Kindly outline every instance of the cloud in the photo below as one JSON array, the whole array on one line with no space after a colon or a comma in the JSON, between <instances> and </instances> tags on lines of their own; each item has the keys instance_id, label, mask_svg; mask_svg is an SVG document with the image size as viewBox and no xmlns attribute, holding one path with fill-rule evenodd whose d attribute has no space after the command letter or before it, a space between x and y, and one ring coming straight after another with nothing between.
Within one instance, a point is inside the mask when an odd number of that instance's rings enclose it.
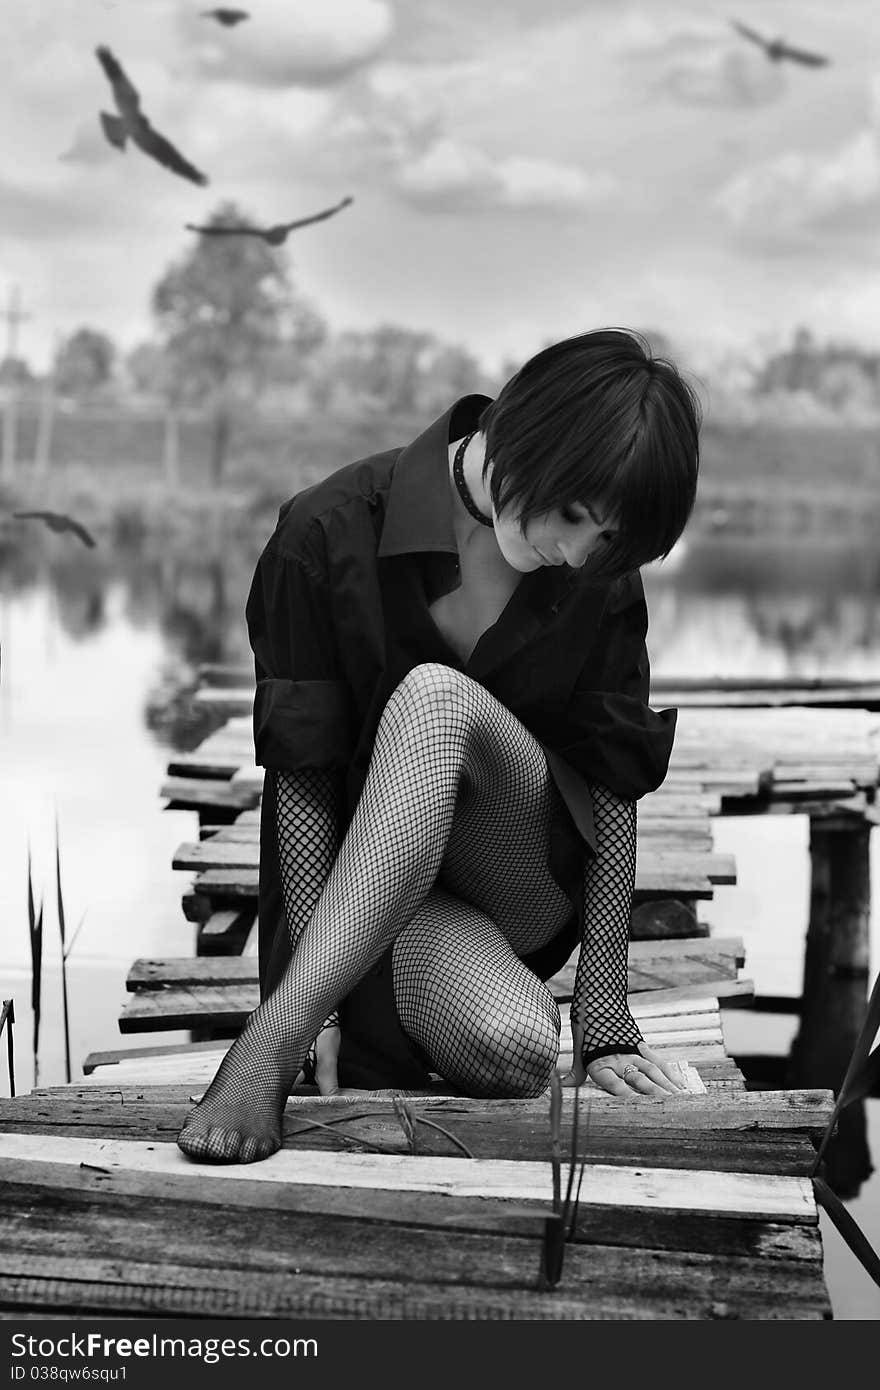
<instances>
[{"instance_id":1,"label":"cloud","mask_svg":"<svg viewBox=\"0 0 880 1390\"><path fill-rule=\"evenodd\" d=\"M701 53L693 53L686 60L680 57L668 62L665 71L653 82L654 90L665 94L686 105L731 109L751 108L771 104L784 95L785 80L781 71L759 56L756 61L749 55L709 49Z\"/></svg>"},{"instance_id":2,"label":"cloud","mask_svg":"<svg viewBox=\"0 0 880 1390\"><path fill-rule=\"evenodd\" d=\"M621 28L617 37L618 55L624 66L643 74L643 86L647 92L666 96L683 105L728 109L747 109L767 105L778 100L785 93L786 81L780 69L770 64L761 52L749 48L729 29L711 19L701 23L689 15L674 16L665 12L661 22L643 14L637 24L633 16Z\"/></svg>"},{"instance_id":3,"label":"cloud","mask_svg":"<svg viewBox=\"0 0 880 1390\"><path fill-rule=\"evenodd\" d=\"M398 168L393 179L397 187L411 202L429 206L435 210L465 212L497 207L524 208L573 208L604 200L613 195L615 184L609 177L601 175L591 179L577 168L548 160L514 156L494 160L473 145L443 137Z\"/></svg>"},{"instance_id":4,"label":"cloud","mask_svg":"<svg viewBox=\"0 0 880 1390\"><path fill-rule=\"evenodd\" d=\"M385 45L393 29L392 12L385 0L250 0L251 20L230 30L209 23L186 2L178 5L178 29L195 72L202 77L266 87L321 86L336 83L372 61Z\"/></svg>"},{"instance_id":5,"label":"cloud","mask_svg":"<svg viewBox=\"0 0 880 1390\"><path fill-rule=\"evenodd\" d=\"M855 230L865 208L880 210L880 159L876 132L871 127L861 130L830 153L816 154L791 150L735 176L722 187L713 201L736 231L764 242L782 241L788 244L819 228L845 230L849 222Z\"/></svg>"},{"instance_id":6,"label":"cloud","mask_svg":"<svg viewBox=\"0 0 880 1390\"><path fill-rule=\"evenodd\" d=\"M96 118L92 121L78 126L70 144L58 157L60 161L76 165L93 166L108 163L119 156L120 151L115 151L104 136Z\"/></svg>"}]
</instances>

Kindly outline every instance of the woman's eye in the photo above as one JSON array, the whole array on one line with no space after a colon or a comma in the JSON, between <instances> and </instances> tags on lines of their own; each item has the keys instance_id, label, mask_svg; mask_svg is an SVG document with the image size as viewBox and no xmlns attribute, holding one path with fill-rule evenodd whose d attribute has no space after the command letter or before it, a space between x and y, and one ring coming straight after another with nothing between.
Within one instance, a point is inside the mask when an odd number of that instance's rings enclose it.
<instances>
[{"instance_id":1,"label":"woman's eye","mask_svg":"<svg viewBox=\"0 0 880 1390\"><path fill-rule=\"evenodd\" d=\"M578 524L580 517L574 512L572 508L566 506L561 509L561 514L564 521L569 524Z\"/></svg>"}]
</instances>

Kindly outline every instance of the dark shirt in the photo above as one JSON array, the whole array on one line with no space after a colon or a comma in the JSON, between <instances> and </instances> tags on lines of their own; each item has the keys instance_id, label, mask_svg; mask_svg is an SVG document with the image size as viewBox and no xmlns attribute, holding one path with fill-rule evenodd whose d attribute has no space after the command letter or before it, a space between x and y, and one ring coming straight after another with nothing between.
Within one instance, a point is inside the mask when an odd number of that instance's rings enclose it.
<instances>
[{"instance_id":1,"label":"dark shirt","mask_svg":"<svg viewBox=\"0 0 880 1390\"><path fill-rule=\"evenodd\" d=\"M407 447L376 454L342 468L282 505L277 526L257 565L245 612L256 668L254 727L256 762L271 771L313 767L339 770L345 780L340 829L345 830L360 796L382 710L398 682L419 663L440 662L463 671L499 699L541 743L564 808L553 821L548 868L579 913L584 856L595 851L590 782L600 782L622 799L633 800L658 787L666 774L677 712L649 708L649 666L645 643L647 611L639 572L602 584L567 566L545 567L523 574L500 617L480 638L466 662L449 646L429 613L429 605L461 584L448 469L448 443L474 429L489 399L474 394L458 401ZM283 913L275 827L264 814L261 841L260 906L260 976L265 987L265 961Z\"/></svg>"}]
</instances>

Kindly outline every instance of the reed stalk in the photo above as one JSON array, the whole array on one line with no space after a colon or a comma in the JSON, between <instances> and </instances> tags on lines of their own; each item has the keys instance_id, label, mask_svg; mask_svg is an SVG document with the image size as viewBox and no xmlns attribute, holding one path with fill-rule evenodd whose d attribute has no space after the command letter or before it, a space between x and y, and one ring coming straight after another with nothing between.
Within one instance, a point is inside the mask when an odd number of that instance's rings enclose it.
<instances>
[{"instance_id":1,"label":"reed stalk","mask_svg":"<svg viewBox=\"0 0 880 1390\"><path fill-rule=\"evenodd\" d=\"M572 1239L576 1229L577 1215L586 1160L578 1161L578 1135L580 1088L575 1088L574 1095L569 1163L565 1199L561 1195L561 1123L563 1090L558 1073L554 1073L550 1083L550 1137L552 1184L552 1214L546 1219L542 1251L541 1280L543 1287L553 1289L559 1284L563 1268L565 1244ZM577 1185L575 1190L575 1176L577 1172Z\"/></svg>"},{"instance_id":2,"label":"reed stalk","mask_svg":"<svg viewBox=\"0 0 880 1390\"><path fill-rule=\"evenodd\" d=\"M10 998L2 1002L2 1010L0 1010L0 1037L2 1037L4 1026L7 1030L7 1057L10 1091L11 1097L15 1097L14 1051L13 1042L14 1001Z\"/></svg>"},{"instance_id":3,"label":"reed stalk","mask_svg":"<svg viewBox=\"0 0 880 1390\"><path fill-rule=\"evenodd\" d=\"M39 1041L41 1013L42 957L43 935L43 904L36 910L31 848L28 840L27 864L28 884L28 917L32 970L31 993L31 1005L33 1017L33 1040L34 1086L38 1086L39 1074Z\"/></svg>"}]
</instances>

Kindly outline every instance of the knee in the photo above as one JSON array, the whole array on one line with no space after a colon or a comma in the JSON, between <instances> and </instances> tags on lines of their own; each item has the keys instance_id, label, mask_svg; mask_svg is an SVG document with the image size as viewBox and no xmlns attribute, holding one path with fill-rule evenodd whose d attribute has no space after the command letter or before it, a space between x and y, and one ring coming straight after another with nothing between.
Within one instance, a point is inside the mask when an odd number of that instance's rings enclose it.
<instances>
[{"instance_id":1,"label":"knee","mask_svg":"<svg viewBox=\"0 0 880 1390\"><path fill-rule=\"evenodd\" d=\"M401 723L410 724L417 728L426 727L424 716L428 714L439 715L444 723L460 720L466 713L468 679L463 673L441 663L431 662L416 665L405 675L389 697L382 718L386 724L392 723L397 730Z\"/></svg>"},{"instance_id":2,"label":"knee","mask_svg":"<svg viewBox=\"0 0 880 1390\"><path fill-rule=\"evenodd\" d=\"M491 1010L482 1018L478 1048L482 1056L482 1071L491 1081L491 1094L498 1098L521 1099L535 1098L546 1091L558 1059L560 1027L558 1008L550 997L547 1008L538 1008L527 1021L520 1021L511 1026L511 1017Z\"/></svg>"}]
</instances>

